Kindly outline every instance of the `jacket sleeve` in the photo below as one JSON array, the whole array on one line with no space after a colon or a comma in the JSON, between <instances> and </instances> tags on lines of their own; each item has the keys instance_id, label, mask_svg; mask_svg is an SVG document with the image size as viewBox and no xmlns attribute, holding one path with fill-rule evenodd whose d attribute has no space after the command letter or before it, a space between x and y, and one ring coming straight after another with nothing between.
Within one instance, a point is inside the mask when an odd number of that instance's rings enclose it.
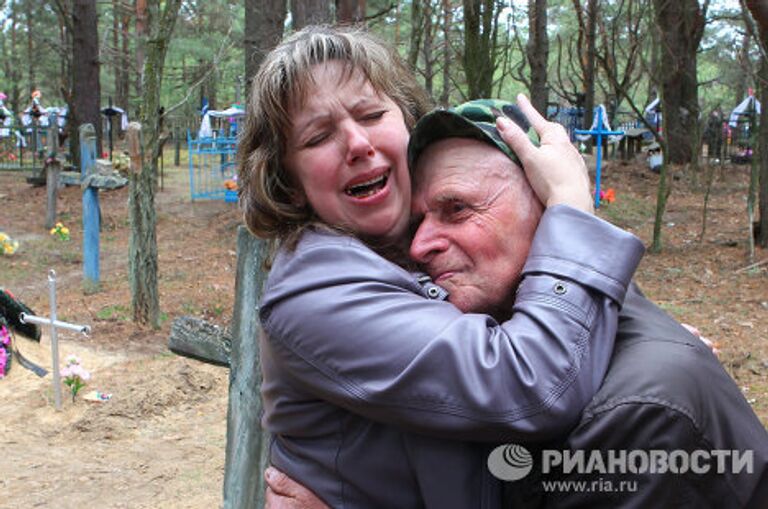
<instances>
[{"instance_id":1,"label":"jacket sleeve","mask_svg":"<svg viewBox=\"0 0 768 509\"><path fill-rule=\"evenodd\" d=\"M501 325L487 315L463 314L447 302L425 298L413 275L384 260L354 239L341 236L299 247L293 255L276 260L259 309L268 347L281 372L313 395L368 418L414 431L448 438L489 441L550 438L572 427L601 382L613 347L618 310L643 250L639 239L599 219L564 206L547 209L538 228L510 318Z\"/></svg>"}]
</instances>

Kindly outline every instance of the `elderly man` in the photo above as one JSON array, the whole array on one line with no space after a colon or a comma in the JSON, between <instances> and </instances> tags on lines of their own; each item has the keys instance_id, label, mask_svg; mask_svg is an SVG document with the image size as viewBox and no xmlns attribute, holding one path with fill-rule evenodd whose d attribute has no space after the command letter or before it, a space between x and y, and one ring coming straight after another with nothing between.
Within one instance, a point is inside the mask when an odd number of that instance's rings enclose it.
<instances>
[{"instance_id":1,"label":"elderly man","mask_svg":"<svg viewBox=\"0 0 768 509\"><path fill-rule=\"evenodd\" d=\"M768 435L737 387L706 346L633 288L628 292L620 318L615 351L604 384L584 411L581 421L561 442L527 445L522 456L519 449L502 448L502 452L515 451L516 457L500 456L484 445L454 442L404 433L410 464L422 487L425 507L450 507L461 490L476 489L477 507L737 507L768 508ZM528 153L513 154L496 131L493 118L515 110L493 101L476 101L453 110L432 112L421 120L413 132L408 153L414 172L413 220L416 227L410 253L439 285L449 291L450 301L463 311L499 313L509 309L524 263L535 264L538 253L530 252L531 240L543 211L515 159L525 162ZM269 507L324 507L320 501L279 473L271 469L266 473L271 490ZM467 485L420 466L435 465L435 458L442 458L452 471L477 476ZM501 118L496 127L526 136L515 124ZM505 480L506 499L495 498L499 481L493 475Z\"/></svg>"}]
</instances>

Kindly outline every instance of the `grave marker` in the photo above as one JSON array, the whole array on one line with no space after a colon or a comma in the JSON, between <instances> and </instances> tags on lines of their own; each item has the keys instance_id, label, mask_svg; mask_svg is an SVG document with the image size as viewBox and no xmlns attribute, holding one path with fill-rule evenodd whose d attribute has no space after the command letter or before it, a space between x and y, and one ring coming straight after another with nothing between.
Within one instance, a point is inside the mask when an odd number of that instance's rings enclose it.
<instances>
[{"instance_id":1,"label":"grave marker","mask_svg":"<svg viewBox=\"0 0 768 509\"><path fill-rule=\"evenodd\" d=\"M600 204L600 191L603 136L623 136L625 131L611 131L610 126L606 124L604 129L603 118L605 114L605 106L599 105L595 111L593 124L589 130L574 130L576 134L592 136L596 137L597 153L596 159L595 194L595 209L599 208Z\"/></svg>"},{"instance_id":2,"label":"grave marker","mask_svg":"<svg viewBox=\"0 0 768 509\"><path fill-rule=\"evenodd\" d=\"M48 318L31 315L22 312L18 319L23 323L31 323L50 326L50 333L52 356L52 362L54 397L55 405L56 410L60 410L62 405L61 384L61 379L60 374L57 329L65 329L77 331L85 335L90 333L90 326L84 325L73 324L57 320L56 287L56 275L55 271L51 269L48 274L50 313L50 317Z\"/></svg>"},{"instance_id":3,"label":"grave marker","mask_svg":"<svg viewBox=\"0 0 768 509\"><path fill-rule=\"evenodd\" d=\"M83 218L83 275L85 287L92 290L98 289L99 284L99 252L100 248L99 243L100 219L98 189L92 186L86 186L83 190L82 202ZM93 125L85 124L79 127L81 163L81 182L88 176L96 171L96 134Z\"/></svg>"}]
</instances>

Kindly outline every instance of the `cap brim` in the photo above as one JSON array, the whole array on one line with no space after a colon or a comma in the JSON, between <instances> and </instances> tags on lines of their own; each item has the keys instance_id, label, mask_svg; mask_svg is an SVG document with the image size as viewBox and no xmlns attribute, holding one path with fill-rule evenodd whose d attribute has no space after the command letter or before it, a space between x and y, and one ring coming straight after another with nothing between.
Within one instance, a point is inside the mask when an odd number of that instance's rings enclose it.
<instances>
[{"instance_id":1,"label":"cap brim","mask_svg":"<svg viewBox=\"0 0 768 509\"><path fill-rule=\"evenodd\" d=\"M454 137L477 139L498 147L497 142L477 124L452 111L446 110L436 110L425 115L418 121L411 134L408 149L408 162L412 172L415 167L415 163L425 148L434 142L444 139Z\"/></svg>"}]
</instances>

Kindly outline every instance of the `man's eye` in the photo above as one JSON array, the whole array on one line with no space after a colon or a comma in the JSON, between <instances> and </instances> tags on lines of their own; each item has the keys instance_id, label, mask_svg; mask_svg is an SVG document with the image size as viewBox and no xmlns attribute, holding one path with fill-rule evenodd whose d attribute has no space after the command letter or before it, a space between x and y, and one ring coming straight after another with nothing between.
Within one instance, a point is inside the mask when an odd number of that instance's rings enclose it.
<instances>
[{"instance_id":1,"label":"man's eye","mask_svg":"<svg viewBox=\"0 0 768 509\"><path fill-rule=\"evenodd\" d=\"M447 219L453 221L458 221L464 219L467 214L470 210L469 205L463 202L459 201L453 201L446 204L443 210L443 212Z\"/></svg>"}]
</instances>

